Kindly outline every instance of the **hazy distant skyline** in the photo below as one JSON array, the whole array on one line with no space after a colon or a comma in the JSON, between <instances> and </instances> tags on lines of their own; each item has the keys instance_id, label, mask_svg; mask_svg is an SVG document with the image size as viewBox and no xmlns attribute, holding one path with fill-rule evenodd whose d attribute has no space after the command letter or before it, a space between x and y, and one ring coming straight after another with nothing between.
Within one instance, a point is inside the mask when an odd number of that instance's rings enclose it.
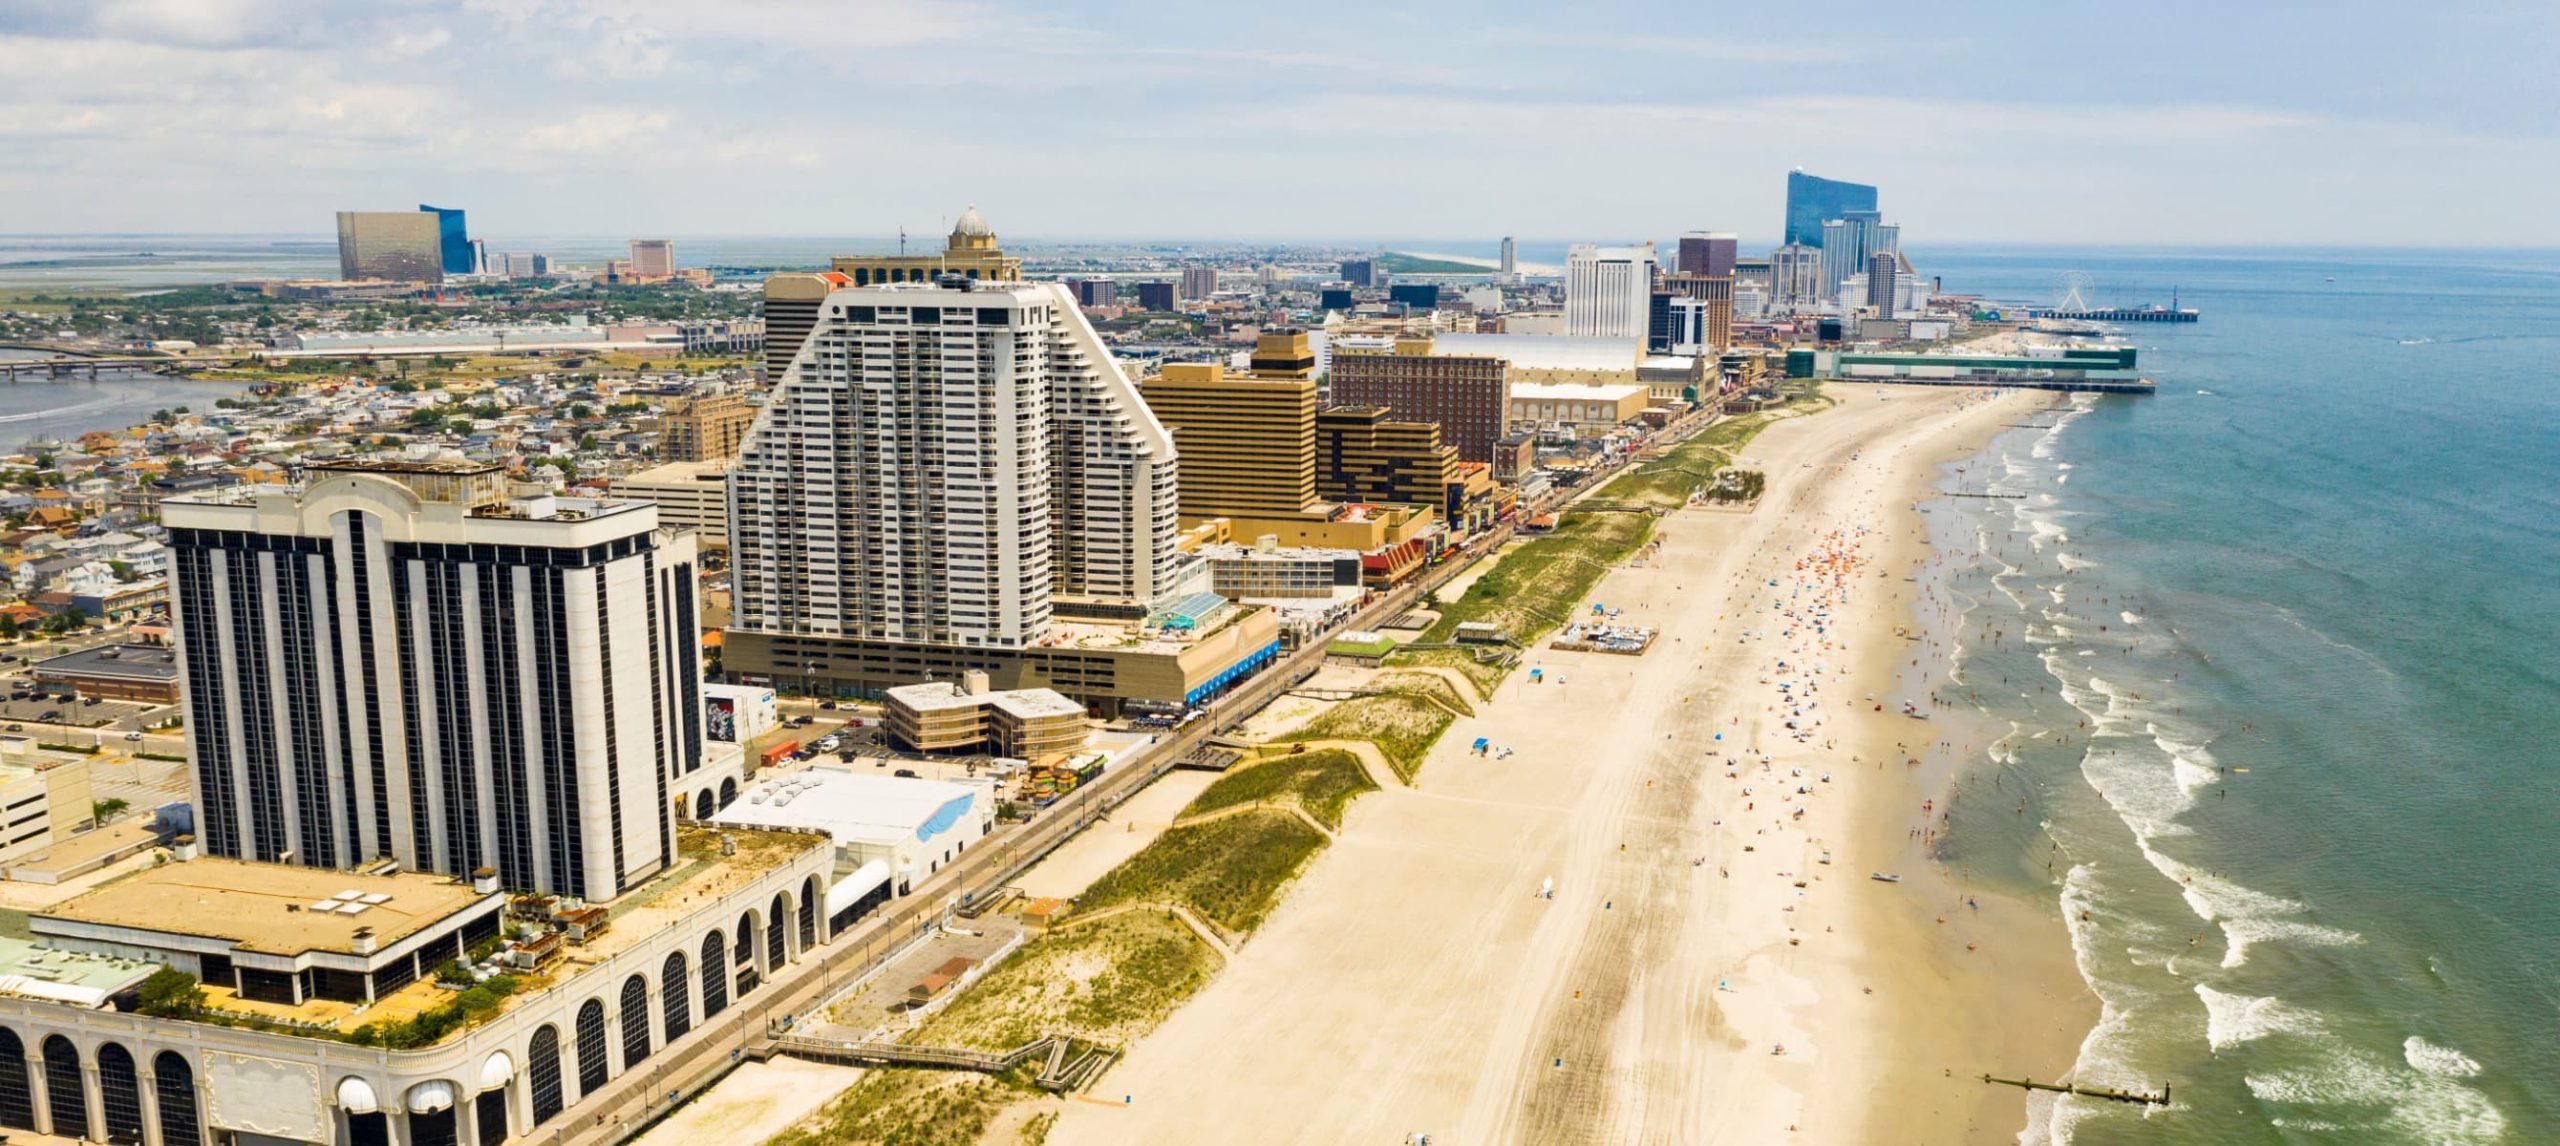
<instances>
[{"instance_id":1,"label":"hazy distant skyline","mask_svg":"<svg viewBox=\"0 0 2560 1146\"><path fill-rule=\"evenodd\" d=\"M1008 235L1245 238L1664 236L1700 227L1774 240L1789 167L1881 186L1884 211L1913 243L2560 245L2560 219L2541 202L2560 179L2560 12L2529 5L2255 4L2093 19L2117 9L2045 4L1928 5L1464 4L1396 10L1348 5L1011 4L1000 0L787 0L729 5L680 0L94 0L0 0L0 232L325 232L336 209L466 208L475 234L925 234L970 201Z\"/></svg>"}]
</instances>

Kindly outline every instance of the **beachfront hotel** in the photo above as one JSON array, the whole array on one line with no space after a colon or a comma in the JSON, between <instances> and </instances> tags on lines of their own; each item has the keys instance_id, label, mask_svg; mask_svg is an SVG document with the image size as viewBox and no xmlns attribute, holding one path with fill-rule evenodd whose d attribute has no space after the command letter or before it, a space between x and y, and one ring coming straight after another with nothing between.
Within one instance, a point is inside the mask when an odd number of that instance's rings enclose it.
<instances>
[{"instance_id":1,"label":"beachfront hotel","mask_svg":"<svg viewBox=\"0 0 2560 1146\"><path fill-rule=\"evenodd\" d=\"M1199 702L1274 659L1277 624L1263 612L1232 605L1208 593L1205 566L1178 544L1177 448L1061 284L1030 284L946 274L939 281L831 286L749 435L731 479L731 538L737 607L724 646L724 669L745 680L838 695L877 696L896 686L983 670L1003 689L1049 687L1103 711L1135 699L1175 707Z\"/></svg>"},{"instance_id":2,"label":"beachfront hotel","mask_svg":"<svg viewBox=\"0 0 2560 1146\"><path fill-rule=\"evenodd\" d=\"M676 788L704 766L693 535L661 530L653 504L615 499L511 497L500 466L462 461L378 461L312 465L299 486L247 486L165 501L197 834L208 855L345 870L381 863L462 877L485 867L508 889L610 899L672 862Z\"/></svg>"}]
</instances>

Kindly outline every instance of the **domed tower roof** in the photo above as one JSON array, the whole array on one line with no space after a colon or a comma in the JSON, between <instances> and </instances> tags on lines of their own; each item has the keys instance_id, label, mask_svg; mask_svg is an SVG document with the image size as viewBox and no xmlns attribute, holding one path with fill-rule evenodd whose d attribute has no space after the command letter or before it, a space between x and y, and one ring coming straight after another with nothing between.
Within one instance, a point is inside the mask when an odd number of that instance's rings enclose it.
<instances>
[{"instance_id":1,"label":"domed tower roof","mask_svg":"<svg viewBox=\"0 0 2560 1146\"><path fill-rule=\"evenodd\" d=\"M994 233L991 227L973 204L969 204L956 222L951 234L954 239L965 237L993 237Z\"/></svg>"}]
</instances>

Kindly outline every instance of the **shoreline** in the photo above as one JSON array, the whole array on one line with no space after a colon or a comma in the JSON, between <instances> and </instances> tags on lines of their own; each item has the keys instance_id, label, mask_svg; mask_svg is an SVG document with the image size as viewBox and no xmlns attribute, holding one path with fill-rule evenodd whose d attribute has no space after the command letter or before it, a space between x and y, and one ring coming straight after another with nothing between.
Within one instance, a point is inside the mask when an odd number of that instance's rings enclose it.
<instances>
[{"instance_id":1,"label":"shoreline","mask_svg":"<svg viewBox=\"0 0 2560 1146\"><path fill-rule=\"evenodd\" d=\"M1771 475L1770 492L1751 514L1686 508L1663 519L1658 558L1612 570L1590 596L1663 633L1645 657L1529 650L1543 684L1518 671L1436 745L1416 787L1377 792L1354 803L1339 839L1218 979L1130 1052L1102 1086L1122 1104L1067 1106L1049 1141L1179 1140L1212 1134L1266 1141L1365 1140L1420 1131L1464 1141L1772 1140L1863 1141L1887 1111L1900 1140L2009 1139L2029 1120L2024 1096L1974 1080L1984 1070L2054 1077L2067 1069L2096 1012L2054 909L1979 892L1979 917L1903 834L1953 778L1944 760L1911 776L1871 767L1914 723L1895 712L1848 712L1809 744L1787 738L1760 672L1779 644L1745 637L1752 600L1826 532L1864 524L1876 533L1861 585L1894 588L1850 594L1855 614L1830 635L1854 654L1839 707L1888 673L1918 601L1899 574L1931 556L1915 510L1948 460L1968 455L2044 396L1833 384L1839 408L1774 424L1741 454ZM1762 809L1723 765L1719 730L1769 752L1773 769L1838 774L1793 822ZM1515 751L1494 760L1468 750L1478 735ZM1868 881L1868 870L1903 870L1898 886Z\"/></svg>"}]
</instances>

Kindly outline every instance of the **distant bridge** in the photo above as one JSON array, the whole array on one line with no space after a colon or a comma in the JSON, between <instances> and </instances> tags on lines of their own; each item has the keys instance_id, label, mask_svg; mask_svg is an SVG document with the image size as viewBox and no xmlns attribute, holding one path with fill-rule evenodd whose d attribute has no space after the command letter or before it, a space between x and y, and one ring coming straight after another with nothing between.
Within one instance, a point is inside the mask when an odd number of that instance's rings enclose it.
<instances>
[{"instance_id":1,"label":"distant bridge","mask_svg":"<svg viewBox=\"0 0 2560 1146\"><path fill-rule=\"evenodd\" d=\"M26 380L43 381L97 379L102 371L133 371L168 374L186 365L183 361L166 357L63 357L27 360L0 360L0 377L11 382Z\"/></svg>"}]
</instances>

